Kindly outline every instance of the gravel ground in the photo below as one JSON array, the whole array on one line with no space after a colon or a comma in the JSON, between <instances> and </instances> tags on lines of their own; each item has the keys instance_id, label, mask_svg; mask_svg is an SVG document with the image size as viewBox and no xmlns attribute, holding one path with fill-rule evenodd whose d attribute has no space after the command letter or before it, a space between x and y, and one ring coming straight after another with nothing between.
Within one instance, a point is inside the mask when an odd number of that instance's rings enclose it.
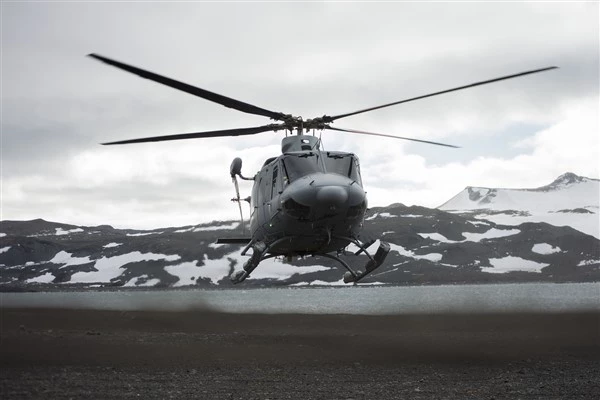
<instances>
[{"instance_id":1,"label":"gravel ground","mask_svg":"<svg viewBox=\"0 0 600 400\"><path fill-rule=\"evenodd\" d=\"M600 399L600 313L539 314L423 315L362 316L356 315L248 315L224 314L195 310L181 312L65 310L55 309L0 309L0 394L2 399L156 398L257 399L465 399Z\"/></svg>"}]
</instances>

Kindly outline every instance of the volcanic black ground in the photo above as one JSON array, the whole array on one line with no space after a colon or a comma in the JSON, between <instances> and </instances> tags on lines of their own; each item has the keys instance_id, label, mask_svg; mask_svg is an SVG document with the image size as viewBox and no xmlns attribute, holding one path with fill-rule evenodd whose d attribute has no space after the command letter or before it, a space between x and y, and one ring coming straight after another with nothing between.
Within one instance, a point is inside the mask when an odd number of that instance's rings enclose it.
<instances>
[{"instance_id":1,"label":"volcanic black ground","mask_svg":"<svg viewBox=\"0 0 600 400\"><path fill-rule=\"evenodd\" d=\"M10 309L1 310L0 377L0 398L5 399L135 398L266 399L462 399L466 398L481 399L600 399L600 313L530 314L479 314L367 316L349 315L242 315L193 310L183 312L66 310L54 309Z\"/></svg>"}]
</instances>

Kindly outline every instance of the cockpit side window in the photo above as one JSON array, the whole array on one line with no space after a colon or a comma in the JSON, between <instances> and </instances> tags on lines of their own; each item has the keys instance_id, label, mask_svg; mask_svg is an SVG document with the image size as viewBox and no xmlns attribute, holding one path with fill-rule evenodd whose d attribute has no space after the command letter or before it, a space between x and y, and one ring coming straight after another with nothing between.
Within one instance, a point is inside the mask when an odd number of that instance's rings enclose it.
<instances>
[{"instance_id":1,"label":"cockpit side window","mask_svg":"<svg viewBox=\"0 0 600 400\"><path fill-rule=\"evenodd\" d=\"M353 169L351 174L351 178L357 182L358 184L362 186L362 179L360 171L360 164L358 159L355 155L352 158Z\"/></svg>"}]
</instances>

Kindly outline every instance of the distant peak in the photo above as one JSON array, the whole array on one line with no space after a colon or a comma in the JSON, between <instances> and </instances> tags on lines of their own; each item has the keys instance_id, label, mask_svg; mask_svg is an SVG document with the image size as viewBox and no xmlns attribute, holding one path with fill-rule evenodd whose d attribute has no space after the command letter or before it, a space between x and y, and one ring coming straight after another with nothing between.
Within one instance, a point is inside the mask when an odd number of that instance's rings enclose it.
<instances>
[{"instance_id":1,"label":"distant peak","mask_svg":"<svg viewBox=\"0 0 600 400\"><path fill-rule=\"evenodd\" d=\"M588 180L589 179L575 174L571 172L566 172L554 180L549 186L563 186L581 182Z\"/></svg>"}]
</instances>

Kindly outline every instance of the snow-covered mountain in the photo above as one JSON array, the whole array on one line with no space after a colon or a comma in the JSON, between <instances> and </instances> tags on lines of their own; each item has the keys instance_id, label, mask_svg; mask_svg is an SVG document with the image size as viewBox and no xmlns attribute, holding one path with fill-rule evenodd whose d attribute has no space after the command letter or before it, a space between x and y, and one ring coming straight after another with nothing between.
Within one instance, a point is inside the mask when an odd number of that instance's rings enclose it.
<instances>
[{"instance_id":1,"label":"snow-covered mountain","mask_svg":"<svg viewBox=\"0 0 600 400\"><path fill-rule=\"evenodd\" d=\"M533 189L515 189L472 187L468 187L437 208L441 210L467 215L505 225L519 225L525 222L544 222L557 226L568 226L600 239L600 219L599 215L600 197L600 180L583 177L570 173L565 173L548 185Z\"/></svg>"},{"instance_id":2,"label":"snow-covered mountain","mask_svg":"<svg viewBox=\"0 0 600 400\"><path fill-rule=\"evenodd\" d=\"M121 230L106 226L89 227L61 224L37 219L32 221L1 221L0 226L0 290L46 290L97 287L232 287L227 276L241 267L247 258L240 255L241 245L215 245L216 237L238 237L239 223L229 221L148 231ZM384 264L370 276L363 280L364 284L431 284L538 281L555 282L600 280L600 240L568 227L558 227L543 223L526 223L510 226L465 215L420 207L395 204L387 207L369 209L365 222L363 239L380 238L390 243L391 250ZM342 278L344 271L336 262L328 259L307 257L288 263L282 260L272 259L264 261L239 288L282 285L296 286L319 285L343 285ZM341 256L352 266L361 270L367 262L367 257L354 255L349 247L348 254ZM376 242L370 250L378 248Z\"/></svg>"}]
</instances>

